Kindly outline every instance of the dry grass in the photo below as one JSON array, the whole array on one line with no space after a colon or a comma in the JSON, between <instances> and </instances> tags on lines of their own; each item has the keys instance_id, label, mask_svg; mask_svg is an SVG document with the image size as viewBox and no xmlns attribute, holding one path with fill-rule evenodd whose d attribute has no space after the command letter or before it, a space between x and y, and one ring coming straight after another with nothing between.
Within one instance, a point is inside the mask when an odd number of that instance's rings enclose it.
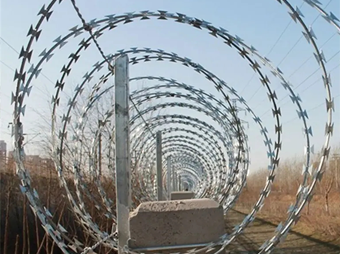
<instances>
[{"instance_id":1,"label":"dry grass","mask_svg":"<svg viewBox=\"0 0 340 254\"><path fill-rule=\"evenodd\" d=\"M320 195L316 195L310 205L309 210L309 214L307 214L307 206L303 211L300 220L294 228L297 231L302 234L309 235L317 235L319 240L326 241L332 241L336 239L340 239L340 207L339 203L340 197L340 193L332 193L330 200L330 214L327 214L324 208L323 201L323 197ZM258 214L258 217L277 224L287 219L287 208L292 204L296 197L292 195L281 195L274 193L266 199L265 204L262 209ZM245 212L249 212L253 205L255 204L256 200L250 201L247 197L247 192L244 192L238 201L236 209Z\"/></svg>"},{"instance_id":2,"label":"dry grass","mask_svg":"<svg viewBox=\"0 0 340 254\"><path fill-rule=\"evenodd\" d=\"M18 253L29 254L57 254L62 253L51 239L47 237L38 220L34 215L30 208L27 200L24 195L20 192L18 178L12 174L6 173L0 173L1 186L0 190L1 214L0 252L6 254ZM39 194L39 197L43 205L49 209L53 215L52 221L62 224L68 232L70 238L76 237L87 246L94 244L91 237L83 229L78 222L66 198L64 189L60 187L58 180L54 177L48 178L34 176L32 184ZM85 199L85 205L87 210L101 230L111 231L112 223L94 208L94 204ZM105 181L104 186L105 191L109 194L114 195L114 189L109 183ZM75 194L75 190L73 181L69 179L68 184L71 192ZM107 253L115 253L107 249L101 247L100 251ZM90 190L95 186L88 184Z\"/></svg>"},{"instance_id":3,"label":"dry grass","mask_svg":"<svg viewBox=\"0 0 340 254\"><path fill-rule=\"evenodd\" d=\"M294 226L294 230L305 235L312 235L318 239L326 242L335 241L340 245L340 191L335 182L337 169L340 174L340 165L339 161L330 160L328 165L325 168L325 173L322 181L318 183L314 191L314 195L309 207L305 206L300 219L298 223ZM262 210L258 213L258 217L277 224L286 220L288 207L295 202L296 196L301 180L302 160L292 160L281 164L270 194L266 200ZM247 186L242 193L237 203L236 209L245 212L249 212L257 200L265 181L268 171L262 170L250 176L247 180ZM326 209L326 199L328 199L328 209Z\"/></svg>"},{"instance_id":4,"label":"dry grass","mask_svg":"<svg viewBox=\"0 0 340 254\"><path fill-rule=\"evenodd\" d=\"M1 213L0 251L4 250L3 254L16 253L23 253L58 254L57 247L48 238L30 209L27 201L19 190L19 179L11 173L1 173L0 177L1 185L0 191ZM335 178L335 165L340 166L340 162L327 165L323 181L317 186L313 200L309 207L309 214L306 207L299 222L293 230L305 235L310 235L323 241L332 241L337 240L340 246L340 189L330 180ZM277 223L286 219L288 206L294 202L296 193L301 180L301 174L302 162L298 160L292 160L281 165L270 195L266 200L265 204L258 216L270 222ZM33 187L37 189L42 202L54 215L53 220L62 224L69 232L68 236L76 236L88 246L92 244L91 239L78 223L65 197L65 190L59 186L53 169L48 177L33 176ZM237 203L237 209L243 212L248 212L257 200L266 178L268 171L259 171L255 174L250 175L247 181L247 186L242 193ZM110 231L111 223L94 208L94 204L84 195L86 209L102 230ZM115 189L111 179L102 179L102 185L109 198L115 201ZM93 183L87 182L88 188L97 201L101 199ZM328 189L330 190L328 199L329 205L329 211L325 211L325 194ZM72 193L75 193L73 179L69 179L68 184ZM138 182L133 182L133 192L137 191ZM139 200L134 200L135 205L138 205ZM111 207L115 211L115 203Z\"/></svg>"}]
</instances>

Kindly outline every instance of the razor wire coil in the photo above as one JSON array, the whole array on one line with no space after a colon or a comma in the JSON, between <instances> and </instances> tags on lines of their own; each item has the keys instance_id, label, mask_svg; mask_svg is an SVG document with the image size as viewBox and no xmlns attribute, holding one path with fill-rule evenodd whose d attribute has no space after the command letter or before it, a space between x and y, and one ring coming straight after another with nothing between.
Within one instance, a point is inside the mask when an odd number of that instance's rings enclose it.
<instances>
[{"instance_id":1,"label":"razor wire coil","mask_svg":"<svg viewBox=\"0 0 340 254\"><path fill-rule=\"evenodd\" d=\"M108 15L101 19L86 22L75 0L70 1L83 25L72 27L69 32L54 39L52 48L45 48L39 55L39 61L31 63L35 42L39 40L42 33L42 25L48 22L54 10L62 1L52 0L48 5L41 8L38 22L30 27L28 35L29 41L20 53L21 65L15 72L16 89L12 95L12 103L14 103L13 122L14 155L17 166L17 173L21 180L20 189L27 197L34 212L40 220L45 230L65 254L74 251L86 253L102 244L113 249L117 249L118 236L115 230L116 220L113 202L105 191L100 180L100 175L96 159L99 136L111 141L114 128L111 122L114 111L114 106L105 112L92 136L88 150L89 172L98 190L98 195L89 191L82 168L83 140L87 138L85 133L94 105L111 90L114 86L104 87L108 80L114 73L114 59L123 54L129 55L131 65L153 62L167 62L186 66L188 70L202 75L222 96L223 100L202 90L168 77L144 76L130 78L131 85L138 81L145 80L159 82L153 86L134 90L131 94L131 133L134 138L131 141L132 153L136 153L132 174L133 198L140 201L155 200L155 182L152 178L154 164L156 156L153 139L155 131L161 131L164 136L163 156L171 158L174 165L180 168L179 172L192 181L197 197L208 197L216 199L223 205L225 213L233 206L245 185L250 161L250 150L244 122L237 113L242 110L251 115L254 122L259 128L267 151L269 173L259 198L252 210L239 225L235 226L232 233L223 235L219 240L201 248L186 253L193 253L221 246L217 253L226 248L255 218L257 212L262 208L265 198L269 195L280 159L282 144L282 131L281 110L278 104L278 97L271 85L272 81L262 68L267 68L289 94L292 103L296 106L298 116L302 121L306 144L303 179L298 190L296 201L289 207L287 220L279 225L272 238L263 243L258 253L268 253L280 242L284 240L291 226L297 222L304 206L312 197L312 192L317 182L321 180L324 171L323 167L330 152L330 139L334 128L332 117L334 106L329 72L326 69L326 58L316 42L317 38L313 29L304 23L304 16L298 7L294 8L288 0L278 0L278 3L285 7L293 21L301 26L303 36L312 47L315 59L318 63L326 93L326 112L327 116L325 140L318 165L315 169L311 162L312 146L309 137L313 135L312 129L308 124L308 113L302 106L302 99L294 91L284 73L267 58L261 55L254 46L246 44L244 40L222 28L218 28L206 21L190 17L183 14L164 11L151 11L133 12L120 15ZM158 49L144 48L135 48L120 50L113 54L105 55L98 40L108 30L139 20L145 21L150 20L172 20L207 32L238 52L247 63L267 92L275 128L275 140L271 140L267 128L242 96L231 86L201 65L184 56ZM51 212L41 203L37 191L32 187L30 174L24 165L23 124L21 120L26 111L25 99L34 87L33 81L39 77L44 64L52 58L67 42L81 34L85 35L74 52L70 54L68 62L61 68L61 75L55 84L55 93L52 98L52 124L51 133L53 149L53 158L60 183L64 188L72 209L84 229L90 233L96 244L90 247L85 247L76 239L71 239L63 226L53 221ZM59 122L57 112L66 80L80 56L93 41L102 58L84 75L81 83L76 87ZM72 137L68 135L73 118L72 113L85 87L104 66L108 66L108 72L103 74L93 86L74 127ZM111 232L102 231L89 214L85 200L90 200L112 223ZM200 112L209 117L219 128L193 117L179 114L163 113L153 116L156 111L175 107ZM317 0L303 0L311 7L319 12L323 18L339 32L340 30L339 20L332 12L327 13ZM66 165L72 168L75 195L69 188L64 175ZM114 179L114 162L109 159L115 151L113 142L107 142L110 173ZM127 247L126 253L137 253ZM164 99L173 101L159 102ZM148 103L157 101L156 105ZM71 162L64 158L72 158Z\"/></svg>"}]
</instances>

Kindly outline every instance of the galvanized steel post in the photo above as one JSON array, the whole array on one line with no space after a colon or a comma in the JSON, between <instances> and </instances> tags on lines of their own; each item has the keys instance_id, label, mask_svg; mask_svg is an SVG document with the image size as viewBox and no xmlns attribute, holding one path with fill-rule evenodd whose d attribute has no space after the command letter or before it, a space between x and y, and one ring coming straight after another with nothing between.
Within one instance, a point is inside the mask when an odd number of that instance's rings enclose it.
<instances>
[{"instance_id":1,"label":"galvanized steel post","mask_svg":"<svg viewBox=\"0 0 340 254\"><path fill-rule=\"evenodd\" d=\"M181 191L182 189L182 182L180 174L178 177L178 190Z\"/></svg>"},{"instance_id":2,"label":"galvanized steel post","mask_svg":"<svg viewBox=\"0 0 340 254\"><path fill-rule=\"evenodd\" d=\"M162 175L162 135L160 131L158 131L156 135L156 156L157 174L157 193L158 201L159 201L163 200Z\"/></svg>"},{"instance_id":3,"label":"galvanized steel post","mask_svg":"<svg viewBox=\"0 0 340 254\"><path fill-rule=\"evenodd\" d=\"M126 246L130 236L129 227L129 209L131 205L131 182L130 159L130 141L129 136L130 132L129 123L129 74L128 67L129 61L127 55L122 55L115 60L115 134L116 156L116 199L117 219L118 241L118 253L120 254L124 253L124 246Z\"/></svg>"},{"instance_id":4,"label":"galvanized steel post","mask_svg":"<svg viewBox=\"0 0 340 254\"><path fill-rule=\"evenodd\" d=\"M167 182L168 196L168 200L172 199L171 198L171 193L172 189L171 184L171 156L168 156L167 159Z\"/></svg>"},{"instance_id":5,"label":"galvanized steel post","mask_svg":"<svg viewBox=\"0 0 340 254\"><path fill-rule=\"evenodd\" d=\"M176 177L174 167L172 167L172 190L173 192L176 191Z\"/></svg>"}]
</instances>

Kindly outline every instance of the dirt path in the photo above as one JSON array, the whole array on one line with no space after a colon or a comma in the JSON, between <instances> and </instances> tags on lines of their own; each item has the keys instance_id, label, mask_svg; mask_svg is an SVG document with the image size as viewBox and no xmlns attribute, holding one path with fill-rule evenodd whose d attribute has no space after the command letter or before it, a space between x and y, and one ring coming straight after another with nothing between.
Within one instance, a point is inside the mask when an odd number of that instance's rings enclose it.
<instances>
[{"instance_id":1,"label":"dirt path","mask_svg":"<svg viewBox=\"0 0 340 254\"><path fill-rule=\"evenodd\" d=\"M292 254L340 254L340 245L336 245L331 243L323 242L310 236L304 235L291 230L288 236L284 242L278 245L272 254L281 254L285 253ZM277 225L261 219L255 219L253 223L247 227L243 234L238 237L236 242L231 244L226 250L226 253L233 254L250 253L248 254L256 253L259 248L266 240L271 238L274 234L274 231ZM240 223L246 215L235 210L231 210L227 215L227 231L232 230L233 226Z\"/></svg>"}]
</instances>

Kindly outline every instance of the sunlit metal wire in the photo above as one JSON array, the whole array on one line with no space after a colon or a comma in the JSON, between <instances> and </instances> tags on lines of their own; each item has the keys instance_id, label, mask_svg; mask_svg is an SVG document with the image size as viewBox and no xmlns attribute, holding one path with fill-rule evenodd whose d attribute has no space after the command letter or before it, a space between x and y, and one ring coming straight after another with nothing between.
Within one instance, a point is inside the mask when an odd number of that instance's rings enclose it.
<instances>
[{"instance_id":1,"label":"sunlit metal wire","mask_svg":"<svg viewBox=\"0 0 340 254\"><path fill-rule=\"evenodd\" d=\"M291 226L297 222L304 206L312 197L312 192L317 182L321 180L324 171L323 167L330 151L329 143L333 131L332 114L334 104L331 94L331 81L325 65L325 57L316 42L316 36L312 28L306 27L301 10L292 6L287 0L277 1L288 9L290 17L302 27L304 37L311 46L316 60L319 65L326 93L326 110L327 116L325 141L317 168L313 168L311 160L312 146L309 139L313 129L307 124L308 116L307 111L303 108L301 98L295 94L290 84L280 69L263 56L251 45L246 44L239 36L229 34L224 28L218 28L203 20L189 17L183 14L160 11L148 11L129 13L121 15L107 15L103 19L86 22L74 0L70 0L82 22L82 27L73 26L67 34L58 36L51 48L42 50L38 61L27 67L42 31L42 25L48 23L54 9L61 1L52 0L48 5L41 8L38 22L30 27L28 35L29 40L20 53L21 65L15 72L16 88L11 97L14 104L13 123L14 155L17 166L17 173L21 180L21 190L27 197L34 212L38 217L46 231L64 253L72 253L70 245L85 253L101 244L117 250L116 218L112 200L104 190L100 178L96 161L96 148L99 141L99 134L104 134L106 128L112 133L105 136L108 140L112 139L113 126L108 127L115 111L107 110L92 137L91 145L88 149L89 170L97 187L101 202L89 190L83 174L83 163L85 128L91 114L91 109L110 89L105 89L104 85L113 74L112 60L122 54L130 54L130 64L139 64L151 61L167 61L182 64L203 75L221 94L225 102L192 86L164 77L134 77L131 81L145 80L156 81L161 84L134 91L131 95L133 106L130 111L137 111L131 118L131 124L134 137L132 141L132 153L136 153L133 174L134 199L142 201L155 199L154 182L151 169L155 160L155 149L152 140L153 132L160 129L165 136L163 156L171 156L174 166L181 165L181 174L187 174L192 180L197 197L211 197L220 201L226 211L235 203L245 183L249 164L249 149L244 125L233 102L237 100L237 106L251 114L260 131L267 149L269 174L260 196L252 210L239 225L235 226L233 233L222 235L219 241L197 250L207 250L221 244L221 251L240 234L255 217L269 194L279 162L282 139L281 111L277 104L277 97L269 79L261 69L261 65L272 72L289 94L292 101L296 106L298 115L302 122L306 140L305 157L303 176L295 203L288 207L288 219L279 225L272 238L266 241L260 248L259 253L268 253L280 242L284 240ZM208 32L236 50L249 64L267 90L275 124L275 141L271 140L266 127L235 89L199 64L173 53L147 48L133 48L119 51L113 55L105 55L97 39L105 32L114 27L139 20L147 20L152 19L173 20ZM68 41L87 31L91 35L80 42L78 49L71 53L69 61L62 67L61 76L55 83L55 93L52 98L52 129L53 157L60 182L64 188L72 208L84 229L90 232L96 244L90 248L84 248L77 239L71 239L63 226L52 221L52 213L41 203L38 193L31 185L31 178L24 164L25 154L22 141L24 124L21 120L26 111L25 97L30 95L34 79L38 78L43 64L53 57ZM93 40L104 61L97 62L84 76L82 82L77 86L59 123L57 112L66 77L70 75L73 66ZM84 87L103 66L108 63L109 72L103 75L94 86L74 128L71 139L68 134L77 100L83 93ZM209 116L222 130L216 128L193 117L173 114L161 114L146 118L144 115L169 107L180 107L198 111ZM111 232L102 231L87 211L85 197L93 203L98 211L102 212L111 222ZM339 32L339 21L333 13L326 13L317 0L304 0L307 4L319 12ZM76 196L72 193L64 177L65 165L72 166ZM107 141L107 149L108 157L114 153L114 143ZM114 162L109 160L109 169L114 178ZM173 102L158 102L159 98L174 98ZM66 161L66 155L72 158L72 162ZM140 181L139 175L148 176ZM126 252L135 253L133 250L126 248ZM157 104L147 105L150 101ZM201 183L198 178L205 179Z\"/></svg>"}]
</instances>

